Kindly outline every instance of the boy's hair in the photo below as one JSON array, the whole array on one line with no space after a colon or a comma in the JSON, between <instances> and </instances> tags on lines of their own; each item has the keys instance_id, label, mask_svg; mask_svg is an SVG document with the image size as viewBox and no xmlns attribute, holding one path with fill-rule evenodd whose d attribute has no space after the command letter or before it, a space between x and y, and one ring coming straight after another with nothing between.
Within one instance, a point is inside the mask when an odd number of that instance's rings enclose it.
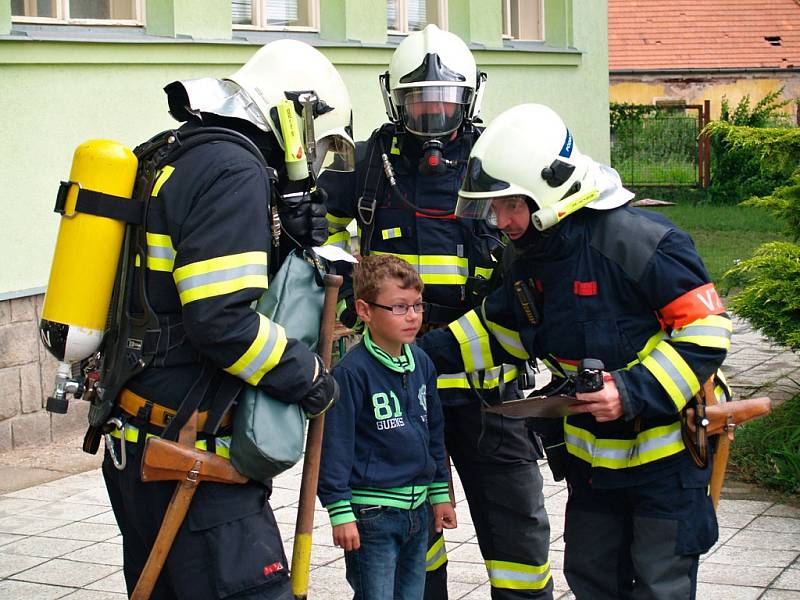
<instances>
[{"instance_id":1,"label":"boy's hair","mask_svg":"<svg viewBox=\"0 0 800 600\"><path fill-rule=\"evenodd\" d=\"M412 288L422 293L424 285L419 275L409 263L404 260L392 255L369 255L361 258L359 263L354 266L352 276L354 295L356 299L362 299L366 301L375 301L385 281L391 278L399 280L401 289L408 289Z\"/></svg>"}]
</instances>

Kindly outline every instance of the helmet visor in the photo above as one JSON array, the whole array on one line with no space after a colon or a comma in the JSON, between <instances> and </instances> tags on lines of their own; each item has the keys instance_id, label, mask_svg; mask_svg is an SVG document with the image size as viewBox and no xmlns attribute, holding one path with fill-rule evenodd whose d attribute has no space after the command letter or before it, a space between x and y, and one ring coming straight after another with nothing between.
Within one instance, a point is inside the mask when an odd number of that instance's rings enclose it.
<instances>
[{"instance_id":1,"label":"helmet visor","mask_svg":"<svg viewBox=\"0 0 800 600\"><path fill-rule=\"evenodd\" d=\"M466 107L472 96L472 90L464 87L450 86L432 86L428 87L404 88L394 90L393 95L396 104L400 109L404 124L409 131L415 134L423 136L439 136L456 130L462 123Z\"/></svg>"},{"instance_id":2,"label":"helmet visor","mask_svg":"<svg viewBox=\"0 0 800 600\"><path fill-rule=\"evenodd\" d=\"M318 141L316 145L316 157L312 166L314 174L318 174L323 170L346 172L351 172L355 170L355 154L353 145L342 136L334 135L327 136Z\"/></svg>"},{"instance_id":3,"label":"helmet visor","mask_svg":"<svg viewBox=\"0 0 800 600\"><path fill-rule=\"evenodd\" d=\"M455 217L481 220L485 220L490 214L492 205L492 199L488 197L476 198L470 198L459 195L455 210Z\"/></svg>"}]
</instances>

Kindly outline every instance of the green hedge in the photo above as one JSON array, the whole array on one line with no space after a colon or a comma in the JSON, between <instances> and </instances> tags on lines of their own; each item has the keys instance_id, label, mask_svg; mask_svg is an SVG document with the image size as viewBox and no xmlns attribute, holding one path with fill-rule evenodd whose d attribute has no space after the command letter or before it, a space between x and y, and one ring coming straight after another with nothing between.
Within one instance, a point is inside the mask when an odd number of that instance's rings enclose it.
<instances>
[{"instance_id":1,"label":"green hedge","mask_svg":"<svg viewBox=\"0 0 800 600\"><path fill-rule=\"evenodd\" d=\"M800 162L800 154L791 155L786 150L800 146L799 130L795 128L760 128L745 126L735 126L722 120L710 124L704 131L711 137L711 183L707 193L709 202L724 204L736 204L755 196L766 196L787 180ZM770 151L781 148L780 152Z\"/></svg>"}]
</instances>

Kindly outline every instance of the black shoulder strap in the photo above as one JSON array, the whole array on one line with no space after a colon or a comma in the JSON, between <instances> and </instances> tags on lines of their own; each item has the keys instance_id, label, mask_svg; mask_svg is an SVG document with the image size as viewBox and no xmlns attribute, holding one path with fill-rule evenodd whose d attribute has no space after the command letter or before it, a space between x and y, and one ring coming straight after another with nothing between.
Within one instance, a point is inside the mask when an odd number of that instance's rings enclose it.
<instances>
[{"instance_id":1,"label":"black shoulder strap","mask_svg":"<svg viewBox=\"0 0 800 600\"><path fill-rule=\"evenodd\" d=\"M385 140L394 135L395 129L394 124L386 124L374 131L367 144L366 157L366 170L362 192L357 201L356 210L356 218L361 233L359 247L359 251L362 256L368 255L375 224L375 217L378 207L378 198L384 179L383 157L386 153L386 147Z\"/></svg>"}]
</instances>

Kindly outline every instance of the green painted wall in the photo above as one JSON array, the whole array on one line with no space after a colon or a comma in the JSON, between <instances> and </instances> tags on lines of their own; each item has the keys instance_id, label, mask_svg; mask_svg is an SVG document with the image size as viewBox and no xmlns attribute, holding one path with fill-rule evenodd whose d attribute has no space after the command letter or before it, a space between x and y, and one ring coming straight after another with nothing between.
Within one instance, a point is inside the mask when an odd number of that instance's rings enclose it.
<instances>
[{"instance_id":1,"label":"green painted wall","mask_svg":"<svg viewBox=\"0 0 800 600\"><path fill-rule=\"evenodd\" d=\"M58 222L52 208L59 180L68 178L74 147L90 138L116 139L133 147L159 130L177 125L167 113L163 86L176 79L209 76L223 77L233 72L258 49L258 45L235 42L195 42L144 36L136 42L51 41L33 36L0 35L0 103L4 116L0 121L0 201L4 213L0 245L0 299L46 286ZM609 160L608 112L607 18L605 0L562 0L570 3L574 14L571 25L576 50L556 51L545 47L526 51L475 49L477 64L490 75L482 112L487 122L501 111L521 102L542 102L553 106L568 121L580 149L601 160ZM366 45L331 46L329 42L319 47L339 67L352 95L356 138L362 138L386 119L376 77L387 68L394 45L362 42ZM0 29L2 25L2 8L8 0L0 0ZM356 7L376 0L357 0Z\"/></svg>"}]
</instances>

